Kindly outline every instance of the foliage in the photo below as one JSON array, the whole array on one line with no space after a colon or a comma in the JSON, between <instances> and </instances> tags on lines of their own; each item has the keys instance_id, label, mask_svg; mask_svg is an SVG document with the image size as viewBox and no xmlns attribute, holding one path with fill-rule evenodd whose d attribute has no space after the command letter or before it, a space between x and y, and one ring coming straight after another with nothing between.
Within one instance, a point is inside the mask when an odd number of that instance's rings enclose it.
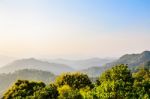
<instances>
[{"instance_id":1,"label":"foliage","mask_svg":"<svg viewBox=\"0 0 150 99\"><path fill-rule=\"evenodd\" d=\"M87 86L92 87L92 83L89 78L86 74L78 73L65 73L67 74L63 74L56 78L56 82L55 80L56 85L61 86L65 85L69 85L71 88L78 89L83 88Z\"/></svg>"},{"instance_id":2,"label":"foliage","mask_svg":"<svg viewBox=\"0 0 150 99\"><path fill-rule=\"evenodd\" d=\"M92 84L92 83L89 78L86 74L78 73L68 73L58 76L54 84L46 85L42 82L36 82L25 80L19 80L11 87L6 92L3 96L3 99L150 99L150 71L148 68L144 68L140 69L133 73L129 70L127 65L121 64L115 66L108 70L103 73L96 82Z\"/></svg>"},{"instance_id":3,"label":"foliage","mask_svg":"<svg viewBox=\"0 0 150 99\"><path fill-rule=\"evenodd\" d=\"M64 86L60 86L58 89L59 95L58 99L82 99L82 95L80 94L78 89L74 90L68 85L62 85Z\"/></svg>"},{"instance_id":4,"label":"foliage","mask_svg":"<svg viewBox=\"0 0 150 99\"><path fill-rule=\"evenodd\" d=\"M0 85L1 83L0 90L0 95L2 91L3 93L4 91L5 90L17 80L20 79L25 80L40 81L41 81L48 84L49 83L54 80L55 76L55 75L50 72L42 71L43 70L28 69L22 69L24 70L19 70L12 73L6 74L0 74Z\"/></svg>"},{"instance_id":5,"label":"foliage","mask_svg":"<svg viewBox=\"0 0 150 99\"><path fill-rule=\"evenodd\" d=\"M80 94L82 95L83 99L97 99L96 95L93 93L95 91L91 91L94 89L90 90L92 89L90 87L87 87L80 89Z\"/></svg>"},{"instance_id":6,"label":"foliage","mask_svg":"<svg viewBox=\"0 0 150 99\"><path fill-rule=\"evenodd\" d=\"M56 99L59 94L58 95L57 87L53 84L51 84L47 86L40 90L35 92L33 96L34 98L35 99Z\"/></svg>"},{"instance_id":7,"label":"foliage","mask_svg":"<svg viewBox=\"0 0 150 99\"><path fill-rule=\"evenodd\" d=\"M32 96L36 90L37 91L40 90L45 87L45 84L41 82L30 82L26 80L18 80L8 91L4 94L3 99L16 99L18 98L21 99L18 97L25 98L29 96Z\"/></svg>"},{"instance_id":8,"label":"foliage","mask_svg":"<svg viewBox=\"0 0 150 99\"><path fill-rule=\"evenodd\" d=\"M64 94L71 91L73 89L68 85L64 85L58 88L58 90L59 94Z\"/></svg>"},{"instance_id":9,"label":"foliage","mask_svg":"<svg viewBox=\"0 0 150 99\"><path fill-rule=\"evenodd\" d=\"M95 92L99 98L106 99L123 99L125 97L131 96L132 90L133 81L131 73L127 66L127 65L120 64L122 65L118 65L109 70L108 70L101 75L99 80L99 84L98 87L95 88Z\"/></svg>"},{"instance_id":10,"label":"foliage","mask_svg":"<svg viewBox=\"0 0 150 99\"><path fill-rule=\"evenodd\" d=\"M149 99L150 97L150 71L148 69L142 68L144 69L141 69L137 72L133 74L134 80L135 78L133 88L134 89L135 97L138 98Z\"/></svg>"}]
</instances>

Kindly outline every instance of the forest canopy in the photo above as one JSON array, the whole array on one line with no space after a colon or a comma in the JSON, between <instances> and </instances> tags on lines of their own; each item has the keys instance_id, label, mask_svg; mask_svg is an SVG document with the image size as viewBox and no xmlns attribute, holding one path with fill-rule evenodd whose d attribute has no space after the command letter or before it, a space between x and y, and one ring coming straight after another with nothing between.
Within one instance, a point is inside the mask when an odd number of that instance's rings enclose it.
<instances>
[{"instance_id":1,"label":"forest canopy","mask_svg":"<svg viewBox=\"0 0 150 99\"><path fill-rule=\"evenodd\" d=\"M113 66L113 67L107 70L100 75L96 82L93 83L87 75L82 73L66 73L61 75L56 78L54 82L47 85L45 83L41 82L37 82L25 80L17 80L4 94L2 98L3 99L149 99L150 97L150 70L147 68L141 68L136 71L137 72L132 73L128 67L127 65L121 64L119 65Z\"/></svg>"}]
</instances>

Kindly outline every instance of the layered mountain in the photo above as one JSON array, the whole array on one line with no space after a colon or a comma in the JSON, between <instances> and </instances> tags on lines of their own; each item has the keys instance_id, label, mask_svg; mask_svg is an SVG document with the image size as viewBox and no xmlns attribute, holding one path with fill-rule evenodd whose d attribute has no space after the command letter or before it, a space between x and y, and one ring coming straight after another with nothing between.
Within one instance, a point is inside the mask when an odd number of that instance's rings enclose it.
<instances>
[{"instance_id":1,"label":"layered mountain","mask_svg":"<svg viewBox=\"0 0 150 99\"><path fill-rule=\"evenodd\" d=\"M111 66L118 64L128 64L128 67L131 68L136 67L134 66L139 66L149 61L150 61L150 51L145 51L139 54L128 54L124 55L118 59L118 60L108 64L106 65Z\"/></svg>"},{"instance_id":2,"label":"layered mountain","mask_svg":"<svg viewBox=\"0 0 150 99\"><path fill-rule=\"evenodd\" d=\"M106 64L106 65L99 67L101 66L91 67L87 69L82 70L81 72L87 73L89 76L95 77L100 75L101 73L110 68L113 66L117 65L118 64L127 64L128 66L131 70L135 70L136 68L140 67L144 64L150 61L150 51L145 51L139 54L127 54L122 56L117 60L113 62L109 63Z\"/></svg>"},{"instance_id":3,"label":"layered mountain","mask_svg":"<svg viewBox=\"0 0 150 99\"><path fill-rule=\"evenodd\" d=\"M92 58L83 60L74 60L60 59L50 60L50 62L60 63L61 64L65 64L77 70L87 69L88 68L97 66L100 67L107 63L109 63L115 60L112 58L103 58L105 59L98 58L94 57L96 58Z\"/></svg>"},{"instance_id":4,"label":"layered mountain","mask_svg":"<svg viewBox=\"0 0 150 99\"><path fill-rule=\"evenodd\" d=\"M19 79L24 80L39 81L40 81L44 82L48 84L55 79L56 76L52 73L44 71L31 69L22 69L24 70L19 70L12 73L5 74L5 73L0 74L0 85L1 83L0 88L0 96L1 96L3 92L17 80Z\"/></svg>"},{"instance_id":5,"label":"layered mountain","mask_svg":"<svg viewBox=\"0 0 150 99\"><path fill-rule=\"evenodd\" d=\"M50 63L46 61L43 61L32 58L28 58L30 59L25 59L17 60L0 68L0 73L6 73L13 72L17 70L26 69L34 69L48 71L53 73L57 75L63 72L70 72L74 70L70 67L64 64L54 63Z\"/></svg>"}]
</instances>

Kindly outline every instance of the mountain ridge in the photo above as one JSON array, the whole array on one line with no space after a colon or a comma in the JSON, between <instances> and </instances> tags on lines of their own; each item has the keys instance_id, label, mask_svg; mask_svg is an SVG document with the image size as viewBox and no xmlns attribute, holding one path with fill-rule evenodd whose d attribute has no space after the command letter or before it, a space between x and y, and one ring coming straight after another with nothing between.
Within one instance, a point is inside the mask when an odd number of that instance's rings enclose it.
<instances>
[{"instance_id":1,"label":"mountain ridge","mask_svg":"<svg viewBox=\"0 0 150 99\"><path fill-rule=\"evenodd\" d=\"M75 69L75 70L79 70L86 69L92 67L98 66L102 66L107 63L114 61L116 59L110 58L103 58L93 57L95 58L91 58L79 60L75 60L61 59L49 60L49 62L54 62L58 63L65 64Z\"/></svg>"},{"instance_id":2,"label":"mountain ridge","mask_svg":"<svg viewBox=\"0 0 150 99\"><path fill-rule=\"evenodd\" d=\"M150 59L150 51L143 51L143 52L135 54L126 54L122 56L117 60L111 63L105 64L107 65L111 65L124 64L128 64L129 69L130 68L136 66L138 66L144 63L145 62L149 61Z\"/></svg>"},{"instance_id":3,"label":"mountain ridge","mask_svg":"<svg viewBox=\"0 0 150 99\"><path fill-rule=\"evenodd\" d=\"M130 69L133 70L148 62L149 60L150 62L150 51L143 51L143 52L135 54L136 53L132 54L127 54L123 55L117 60L113 62L108 63L106 64L102 67L96 66L98 67L89 67L91 68L81 70L81 72L86 73L90 76L97 76L106 70L118 64L127 64Z\"/></svg>"},{"instance_id":4,"label":"mountain ridge","mask_svg":"<svg viewBox=\"0 0 150 99\"><path fill-rule=\"evenodd\" d=\"M34 58L25 58L27 59L22 59L14 61L0 68L0 73L4 73L13 72L17 70L26 69L34 69L48 71L53 73L57 75L58 74L62 73L63 72L69 72L74 70L70 67L64 64L52 63L46 61L42 61Z\"/></svg>"}]
</instances>

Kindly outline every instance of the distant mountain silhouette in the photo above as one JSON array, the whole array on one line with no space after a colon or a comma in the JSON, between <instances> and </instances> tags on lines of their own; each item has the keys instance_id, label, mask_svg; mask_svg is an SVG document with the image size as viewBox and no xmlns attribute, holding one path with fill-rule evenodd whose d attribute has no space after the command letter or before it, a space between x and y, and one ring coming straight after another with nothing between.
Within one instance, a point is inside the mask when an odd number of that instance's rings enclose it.
<instances>
[{"instance_id":1,"label":"distant mountain silhouette","mask_svg":"<svg viewBox=\"0 0 150 99\"><path fill-rule=\"evenodd\" d=\"M32 58L28 58L30 59L25 59L17 60L11 63L0 68L0 73L6 73L13 72L17 70L26 69L34 69L48 71L53 73L57 75L63 72L70 72L74 70L70 67L66 65L57 63L50 63L46 61L36 60L38 59Z\"/></svg>"},{"instance_id":2,"label":"distant mountain silhouette","mask_svg":"<svg viewBox=\"0 0 150 99\"><path fill-rule=\"evenodd\" d=\"M60 59L50 60L50 62L60 63L61 64L65 64L77 70L87 69L88 68L98 66L100 66L98 67L102 66L107 63L114 61L114 59L110 58L105 58L103 59L95 57L96 58L92 58L81 60L74 60Z\"/></svg>"},{"instance_id":3,"label":"distant mountain silhouette","mask_svg":"<svg viewBox=\"0 0 150 99\"><path fill-rule=\"evenodd\" d=\"M112 67L113 66L117 65L118 64L128 64L128 66L131 70L135 70L134 69L139 67L144 64L150 61L150 51L145 51L139 54L127 54L122 56L117 60L113 62L109 63L108 63L105 65L101 67L100 66L94 67L93 67L86 69L82 70L81 72L87 73L88 75L93 77L98 76L103 72L108 69Z\"/></svg>"},{"instance_id":4,"label":"distant mountain silhouette","mask_svg":"<svg viewBox=\"0 0 150 99\"><path fill-rule=\"evenodd\" d=\"M139 54L126 54L120 57L119 59L112 62L113 59L106 59L94 58L83 60L73 60L59 59L47 61L43 61L32 58L26 59L17 60L11 63L0 68L0 73L4 73L13 72L17 70L26 69L35 69L47 71L51 72L57 75L58 75L63 72L69 72L74 71L80 71L86 73L90 76L97 76L107 69L115 65L120 64L128 64L129 68L135 68L144 64L149 61L150 61L150 51L145 51ZM75 69L73 69L71 68L75 68Z\"/></svg>"},{"instance_id":5,"label":"distant mountain silhouette","mask_svg":"<svg viewBox=\"0 0 150 99\"><path fill-rule=\"evenodd\" d=\"M110 63L106 65L110 66L118 64L128 64L129 68L132 68L136 66L139 66L148 61L150 61L150 51L145 51L139 54L128 54L124 55L117 60L111 63Z\"/></svg>"}]
</instances>

